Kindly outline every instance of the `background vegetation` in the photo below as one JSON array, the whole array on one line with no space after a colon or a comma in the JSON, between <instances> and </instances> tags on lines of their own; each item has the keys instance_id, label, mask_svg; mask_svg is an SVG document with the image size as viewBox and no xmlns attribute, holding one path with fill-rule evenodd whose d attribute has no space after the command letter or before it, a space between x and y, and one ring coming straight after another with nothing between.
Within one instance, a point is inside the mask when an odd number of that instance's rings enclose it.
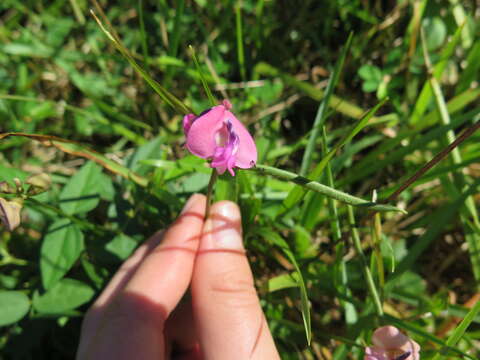
<instances>
[{"instance_id":1,"label":"background vegetation","mask_svg":"<svg viewBox=\"0 0 480 360\"><path fill-rule=\"evenodd\" d=\"M210 106L201 84L199 71L189 55L188 44L195 48L203 74L217 99L230 98L236 113L256 137L261 163L304 175L369 201L374 191L382 201L465 130L479 120L480 4L476 0L332 1L290 1L123 0L101 2L109 21L136 60L154 79L198 113ZM211 173L202 160L189 155L183 147L182 116L167 106L113 45L87 11L94 6L85 0L4 0L0 2L0 131L52 135L79 142L72 144L46 138L6 137L0 140L0 181L26 180L31 174L48 173L53 181L46 192L25 198L21 226L12 232L0 227L0 359L72 359L76 349L83 313L123 260L154 231L169 224L192 192L204 192ZM217 184L215 199L229 198L238 201L243 211L246 244L264 309L283 359L360 359L373 329L382 324L395 324L422 345L422 358L476 358L480 357L479 294L480 264L479 181L480 132L476 132L390 203L408 211L374 213L363 207L351 207L314 192L298 198L298 185L253 171L241 171L236 178L222 177ZM372 117L361 117L388 95L388 99ZM322 162L325 152L333 148L331 160ZM311 325L306 302L304 289L310 303ZM354 36L347 47L350 31ZM1 195L9 200L16 195Z\"/></svg>"}]
</instances>

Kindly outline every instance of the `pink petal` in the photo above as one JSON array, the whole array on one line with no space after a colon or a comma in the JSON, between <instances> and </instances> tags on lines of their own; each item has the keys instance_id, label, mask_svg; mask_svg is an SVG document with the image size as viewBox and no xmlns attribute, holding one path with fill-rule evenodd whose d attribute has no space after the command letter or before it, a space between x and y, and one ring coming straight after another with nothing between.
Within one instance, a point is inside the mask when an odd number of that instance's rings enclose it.
<instances>
[{"instance_id":1,"label":"pink petal","mask_svg":"<svg viewBox=\"0 0 480 360\"><path fill-rule=\"evenodd\" d=\"M183 123L184 133L187 134L188 134L190 128L194 121L196 117L194 114L186 114L183 119Z\"/></svg>"},{"instance_id":2,"label":"pink petal","mask_svg":"<svg viewBox=\"0 0 480 360\"><path fill-rule=\"evenodd\" d=\"M375 346L381 347L387 350L400 349L403 345L408 344L410 339L405 335L399 331L396 327L392 326L384 326L375 330L372 337L372 341Z\"/></svg>"},{"instance_id":3,"label":"pink petal","mask_svg":"<svg viewBox=\"0 0 480 360\"><path fill-rule=\"evenodd\" d=\"M223 127L223 116L225 112L225 108L223 105L219 105L212 108L207 112L195 119L193 121L190 125L187 133L186 134L187 138L186 145L189 151L193 153L193 154L202 158L209 158L213 156L217 145L215 137L216 133Z\"/></svg>"},{"instance_id":4,"label":"pink petal","mask_svg":"<svg viewBox=\"0 0 480 360\"><path fill-rule=\"evenodd\" d=\"M252 137L248 131L245 127L230 111L225 111L226 115L232 123L233 127L233 131L238 135L239 139L239 145L238 150L236 154L236 167L247 169L253 167L257 161L257 151L255 143Z\"/></svg>"},{"instance_id":5,"label":"pink petal","mask_svg":"<svg viewBox=\"0 0 480 360\"><path fill-rule=\"evenodd\" d=\"M215 106L196 117L192 114L186 115L183 120L183 125L186 136L186 146L189 151L195 155L207 159L212 159L211 167L217 168L217 171L221 174L227 170L234 176L233 168L237 167L246 169L254 166L257 160L257 151L255 143L248 131L229 109L231 109L231 105L228 100L224 100L221 105Z\"/></svg>"},{"instance_id":6,"label":"pink petal","mask_svg":"<svg viewBox=\"0 0 480 360\"><path fill-rule=\"evenodd\" d=\"M366 347L365 352L364 360L389 360L386 352L384 349L374 346L370 347Z\"/></svg>"},{"instance_id":7,"label":"pink petal","mask_svg":"<svg viewBox=\"0 0 480 360\"><path fill-rule=\"evenodd\" d=\"M390 354L395 353L397 357L402 353L411 353L405 360L419 360L420 358L419 354L420 348L419 344L402 333L401 334L400 330L393 326L385 326L377 329L374 333L372 337L372 341L376 348L384 349L388 355L389 352Z\"/></svg>"}]
</instances>

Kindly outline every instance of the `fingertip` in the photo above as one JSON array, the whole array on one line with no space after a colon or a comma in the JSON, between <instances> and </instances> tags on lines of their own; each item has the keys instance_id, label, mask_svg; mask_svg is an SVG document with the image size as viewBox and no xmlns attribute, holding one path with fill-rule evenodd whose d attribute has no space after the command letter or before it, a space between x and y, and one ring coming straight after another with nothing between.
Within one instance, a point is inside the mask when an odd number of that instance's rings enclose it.
<instances>
[{"instance_id":1,"label":"fingertip","mask_svg":"<svg viewBox=\"0 0 480 360\"><path fill-rule=\"evenodd\" d=\"M190 196L190 197L185 204L179 215L179 216L183 215L194 208L200 210L203 208L202 213L204 213L205 209L206 198L204 194L195 193ZM203 205L203 207L201 206L199 205Z\"/></svg>"},{"instance_id":2,"label":"fingertip","mask_svg":"<svg viewBox=\"0 0 480 360\"><path fill-rule=\"evenodd\" d=\"M243 250L241 214L238 205L231 201L223 200L212 205L209 216L206 220L200 247L202 251L227 249L234 250Z\"/></svg>"},{"instance_id":3,"label":"fingertip","mask_svg":"<svg viewBox=\"0 0 480 360\"><path fill-rule=\"evenodd\" d=\"M253 278L243 245L242 234L241 214L238 205L230 201L221 201L212 205L209 215L205 223L195 264L191 287L194 316L202 349L208 359L266 359L274 359L278 358L272 338L268 330L255 288Z\"/></svg>"}]
</instances>

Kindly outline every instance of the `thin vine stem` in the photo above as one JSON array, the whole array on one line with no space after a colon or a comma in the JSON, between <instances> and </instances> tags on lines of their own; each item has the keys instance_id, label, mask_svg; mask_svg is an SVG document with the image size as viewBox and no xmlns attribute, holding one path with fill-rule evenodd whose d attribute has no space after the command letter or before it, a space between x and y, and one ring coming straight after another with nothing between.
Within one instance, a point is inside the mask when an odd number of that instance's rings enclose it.
<instances>
[{"instance_id":1,"label":"thin vine stem","mask_svg":"<svg viewBox=\"0 0 480 360\"><path fill-rule=\"evenodd\" d=\"M205 219L208 219L210 213L211 203L212 203L213 191L214 185L218 177L218 173L217 173L216 169L212 169L212 173L208 184L207 193L207 197L205 215Z\"/></svg>"}]
</instances>

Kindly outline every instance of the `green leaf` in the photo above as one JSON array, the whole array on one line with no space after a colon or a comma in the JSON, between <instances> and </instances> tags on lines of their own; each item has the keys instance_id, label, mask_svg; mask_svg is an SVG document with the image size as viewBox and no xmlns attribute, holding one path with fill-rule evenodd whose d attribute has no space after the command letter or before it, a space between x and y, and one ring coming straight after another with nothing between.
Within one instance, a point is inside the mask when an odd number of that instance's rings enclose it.
<instances>
[{"instance_id":1,"label":"green leaf","mask_svg":"<svg viewBox=\"0 0 480 360\"><path fill-rule=\"evenodd\" d=\"M89 161L74 175L71 178L63 189L60 195L60 208L66 213L71 215L81 213L85 213L95 208L99 204L101 189L101 178L102 170L98 165L91 161Z\"/></svg>"},{"instance_id":2,"label":"green leaf","mask_svg":"<svg viewBox=\"0 0 480 360\"><path fill-rule=\"evenodd\" d=\"M58 282L50 289L42 295L36 293L33 298L33 308L40 313L47 314L61 314L69 310L74 309L87 302L92 298L95 292L93 289L86 284L77 280L66 278Z\"/></svg>"},{"instance_id":3,"label":"green leaf","mask_svg":"<svg viewBox=\"0 0 480 360\"><path fill-rule=\"evenodd\" d=\"M366 81L370 81L378 84L381 81L382 77L382 73L380 69L376 66L372 65L363 65L358 71L358 73L361 78Z\"/></svg>"},{"instance_id":4,"label":"green leaf","mask_svg":"<svg viewBox=\"0 0 480 360\"><path fill-rule=\"evenodd\" d=\"M27 296L21 292L17 291L0 291L0 326L12 324L22 319L28 312L30 308L30 302Z\"/></svg>"},{"instance_id":5,"label":"green leaf","mask_svg":"<svg viewBox=\"0 0 480 360\"><path fill-rule=\"evenodd\" d=\"M124 234L120 234L108 243L106 244L105 248L111 253L115 255L120 259L123 260L130 256L133 251L137 245L137 241L130 237Z\"/></svg>"},{"instance_id":6,"label":"green leaf","mask_svg":"<svg viewBox=\"0 0 480 360\"><path fill-rule=\"evenodd\" d=\"M300 291L301 309L305 332L308 345L310 345L312 337L310 306L308 298L307 289L304 279L299 266L297 262L295 257L289 247L286 241L278 234L267 228L261 228L256 230L259 235L270 241L282 249L285 254L293 265L296 271L296 275L298 279L297 285Z\"/></svg>"},{"instance_id":7,"label":"green leaf","mask_svg":"<svg viewBox=\"0 0 480 360\"><path fill-rule=\"evenodd\" d=\"M67 219L61 219L53 223L48 229L42 244L41 251L40 266L43 285L45 289L49 289L68 272L77 260L84 248L84 239L83 234L78 227Z\"/></svg>"},{"instance_id":8,"label":"green leaf","mask_svg":"<svg viewBox=\"0 0 480 360\"><path fill-rule=\"evenodd\" d=\"M441 46L444 42L447 34L447 30L445 24L440 17L433 17L431 18L425 18L422 23L423 28L426 36L426 41L428 50L432 51L436 49Z\"/></svg>"},{"instance_id":9,"label":"green leaf","mask_svg":"<svg viewBox=\"0 0 480 360\"><path fill-rule=\"evenodd\" d=\"M162 152L161 149L162 140L160 137L156 137L156 138L141 146L127 159L126 163L128 168L140 175L144 175L150 171L150 167L142 163L143 160L148 159L153 159L160 158Z\"/></svg>"}]
</instances>

